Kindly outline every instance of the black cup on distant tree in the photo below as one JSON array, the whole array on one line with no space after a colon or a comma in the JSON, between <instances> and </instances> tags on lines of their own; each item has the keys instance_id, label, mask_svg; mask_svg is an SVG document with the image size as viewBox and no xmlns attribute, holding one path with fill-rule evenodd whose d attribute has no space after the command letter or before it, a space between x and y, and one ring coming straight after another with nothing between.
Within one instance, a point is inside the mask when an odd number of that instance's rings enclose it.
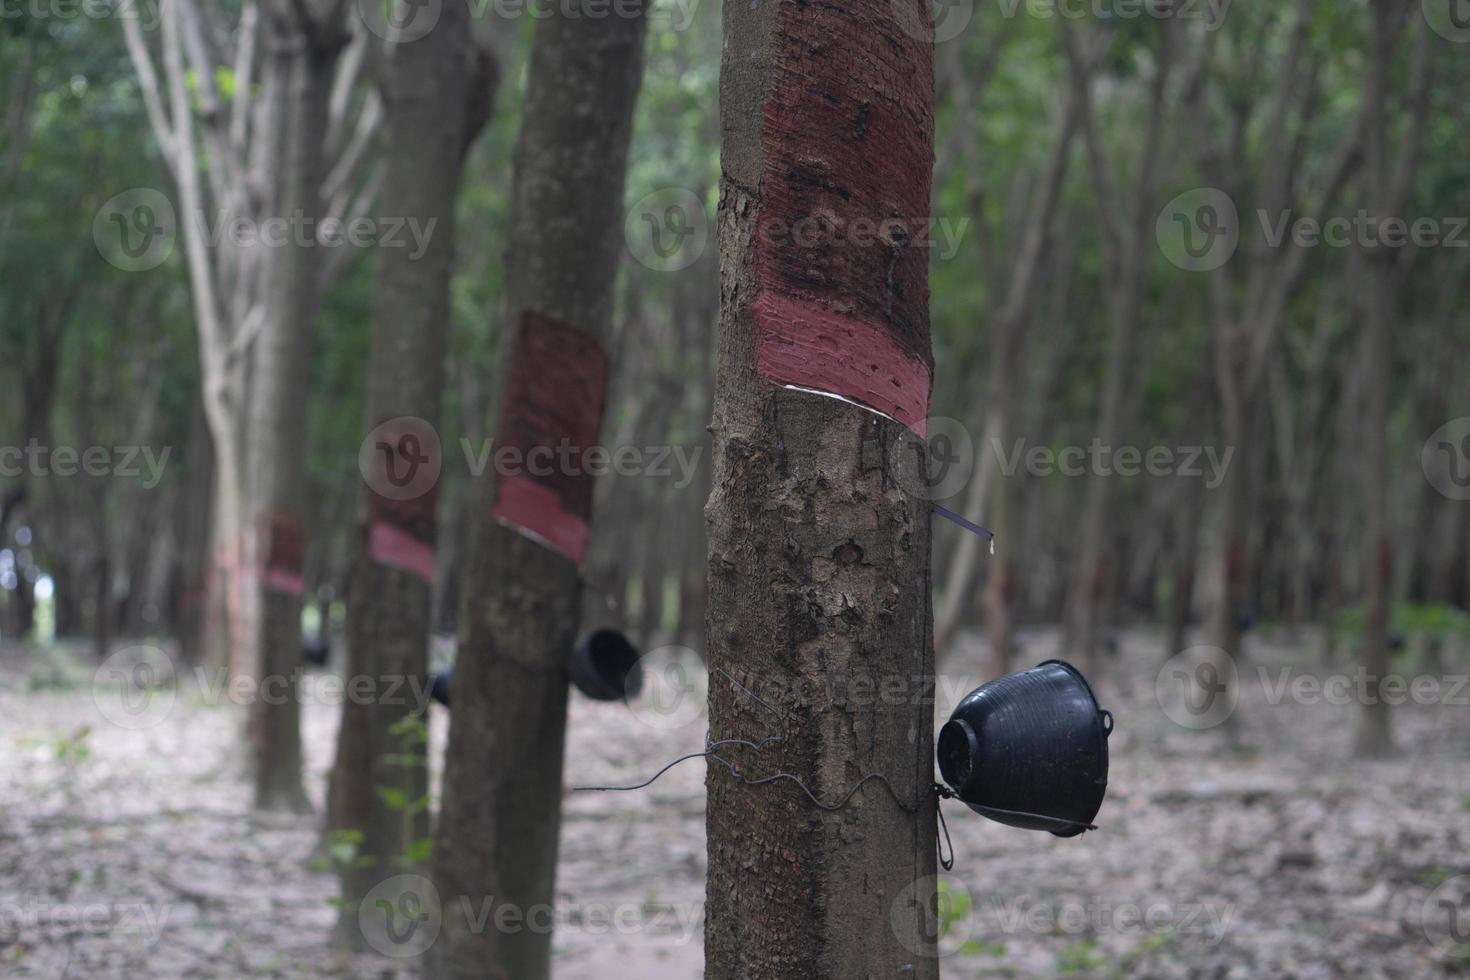
<instances>
[{"instance_id":1,"label":"black cup on distant tree","mask_svg":"<svg viewBox=\"0 0 1470 980\"><path fill-rule=\"evenodd\" d=\"M621 632L607 627L590 632L576 647L567 663L573 684L589 699L604 701L615 701L635 697L641 691L642 681L639 652ZM450 708L453 667L448 666L430 675L430 693L433 699Z\"/></svg>"}]
</instances>

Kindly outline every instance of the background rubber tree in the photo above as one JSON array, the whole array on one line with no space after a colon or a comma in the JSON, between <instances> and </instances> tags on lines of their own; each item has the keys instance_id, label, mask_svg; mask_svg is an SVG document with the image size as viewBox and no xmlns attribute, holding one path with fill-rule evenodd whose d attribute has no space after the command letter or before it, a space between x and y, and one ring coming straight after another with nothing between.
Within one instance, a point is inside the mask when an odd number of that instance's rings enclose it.
<instances>
[{"instance_id":1,"label":"background rubber tree","mask_svg":"<svg viewBox=\"0 0 1470 980\"><path fill-rule=\"evenodd\" d=\"M1244 634L1253 623L1262 544L1259 522L1251 520L1261 504L1271 444L1266 426L1270 367L1281 356L1283 339L1294 318L1293 304L1313 250L1290 236L1273 242L1258 216L1300 215L1299 220L1320 222L1331 217L1360 160L1358 112L1342 113L1321 98L1325 62L1335 51L1333 39L1314 27L1312 0L1301 0L1290 13L1231 23L1232 44L1218 40L1209 50L1207 73L1224 75L1251 70L1257 56L1241 42L1275 29L1285 34L1269 74L1273 81L1250 98L1224 99L1215 88L1208 89L1190 135L1203 177L1220 193L1206 207L1228 198L1239 211L1239 247L1226 261L1208 261L1208 311L1218 438L1235 455L1215 493L1214 546L1209 556L1211 596L1206 633L1211 646L1237 659L1245 656ZM1178 220L1175 205L1165 205L1162 220ZM1230 121L1223 133L1208 123L1211 118ZM1271 137L1249 141L1240 134L1257 131Z\"/></svg>"},{"instance_id":2,"label":"background rubber tree","mask_svg":"<svg viewBox=\"0 0 1470 980\"><path fill-rule=\"evenodd\" d=\"M202 633L186 652L190 658L226 663L234 677L258 670L255 626L261 603L247 581L255 563L248 553L254 491L277 494L275 508L297 492L279 483L273 453L295 471L305 466L291 440L301 437L310 335L291 326L312 321L321 290L344 274L357 248L325 249L295 245L270 247L233 229L261 229L299 208L313 235L326 219L350 220L370 210L379 178L370 151L382 116L376 96L360 89L367 33L341 0L299 4L246 0L235 14L188 0L172 0L159 6L160 30L147 33L139 16L119 17L147 119L171 181L178 236L186 267L198 341L200 403L210 442L205 457L213 463L209 560L204 582ZM287 399L265 409L255 404L267 395L258 384ZM270 371L288 372L278 381L258 376L260 357ZM299 646L293 619L291 657Z\"/></svg>"},{"instance_id":3,"label":"background rubber tree","mask_svg":"<svg viewBox=\"0 0 1470 980\"><path fill-rule=\"evenodd\" d=\"M552 908L559 832L568 683L567 662L576 640L582 603L582 568L593 484L587 473L558 472L543 483L525 475L501 477L489 466L468 568L442 802L434 845L433 878L445 910L442 933L430 952L429 976L540 979L550 974L551 929L525 928L497 936L493 918L478 923L469 917L485 899L526 910ZM506 256L506 332L501 341L502 403L495 445L556 449L564 435L583 448L598 437L584 428L600 419L608 369L604 345L612 320L615 280L623 244L623 192L634 109L641 81L647 5L637 6L638 16L588 16L574 4L535 24L522 125L516 149ZM553 527L540 523L530 510L550 516Z\"/></svg>"},{"instance_id":4,"label":"background rubber tree","mask_svg":"<svg viewBox=\"0 0 1470 980\"><path fill-rule=\"evenodd\" d=\"M349 39L345 0L315 8L304 4L267 6L264 68L280 107L268 166L276 214L304 220L305 234L293 234L265 250L261 325L252 347L248 477L251 523L246 535L245 656L262 688L251 704L249 725L257 807L307 809L301 771L300 702L295 680L299 666L304 563L307 537L306 425L314 329L325 270L317 232L330 207L322 188L327 159L323 137L329 127L336 64Z\"/></svg>"},{"instance_id":5,"label":"background rubber tree","mask_svg":"<svg viewBox=\"0 0 1470 980\"><path fill-rule=\"evenodd\" d=\"M1403 286L1417 251L1392 248L1386 241L1387 221L1406 215L1418 172L1430 99L1430 72L1433 41L1426 19L1410 16L1401 5L1377 0L1370 4L1369 59L1364 81L1362 127L1364 159L1361 188L1367 208L1386 232L1373 241L1362 243L1364 275L1357 296L1361 305L1360 340L1365 392L1361 458L1364 499L1363 566L1366 572L1365 619L1361 660L1368 684L1355 739L1355 751L1365 756L1383 756L1393 751L1388 704L1379 688L1389 672L1390 615L1394 585L1395 535L1390 509L1391 470L1389 456L1390 409L1395 347L1394 332L1403 315ZM1403 91L1403 126L1397 139L1391 138L1390 91Z\"/></svg>"},{"instance_id":6,"label":"background rubber tree","mask_svg":"<svg viewBox=\"0 0 1470 980\"><path fill-rule=\"evenodd\" d=\"M363 940L357 926L358 902L379 880L426 864L429 828L426 744L412 718L426 724L421 682L427 678L442 450L439 436L450 325L450 285L455 255L455 210L463 160L493 108L501 68L494 48L473 38L467 4L450 0L427 31L393 32L376 50L376 76L384 110L385 173L381 194L383 212L397 219L415 219L426 232L425 248L385 247L378 252L364 416L363 483L347 614L347 677L370 677L373 691L396 696L345 699L329 798L329 828L362 834L352 861L343 866L342 937L353 944Z\"/></svg>"},{"instance_id":7,"label":"background rubber tree","mask_svg":"<svg viewBox=\"0 0 1470 980\"><path fill-rule=\"evenodd\" d=\"M1081 121L1098 224L1102 236L1103 280L1109 332L1106 364L1097 406L1096 436L1104 446L1116 446L1129 428L1137 399L1135 353L1148 292L1150 267L1156 251L1152 233L1158 207L1161 174L1167 173L1179 150L1179 142L1169 140L1171 117L1187 118L1196 111L1206 47L1201 41L1192 64L1182 66L1184 27L1167 16L1149 28L1154 35L1149 48L1152 71L1146 86L1148 108L1134 180L1120 182L1117 164L1107 155L1089 78L1092 46L1109 44L1109 28L1062 32L1074 82L1086 90L1080 98ZM1068 595L1061 656L1078 658L1093 670L1101 607L1119 577L1108 532L1118 476L1093 473L1087 481L1079 532L1080 541Z\"/></svg>"}]
</instances>

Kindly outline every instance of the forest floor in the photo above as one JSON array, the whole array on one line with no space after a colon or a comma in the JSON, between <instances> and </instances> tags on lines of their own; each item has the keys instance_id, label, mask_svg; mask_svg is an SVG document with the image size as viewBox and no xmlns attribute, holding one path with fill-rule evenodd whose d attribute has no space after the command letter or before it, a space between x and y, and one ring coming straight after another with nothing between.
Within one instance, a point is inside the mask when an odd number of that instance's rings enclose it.
<instances>
[{"instance_id":1,"label":"forest floor","mask_svg":"<svg viewBox=\"0 0 1470 980\"><path fill-rule=\"evenodd\" d=\"M1453 908L1469 885L1470 829L1470 690L1451 691L1459 664L1446 673L1439 702L1395 709L1396 757L1378 763L1351 759L1354 707L1281 692L1281 678L1328 677L1342 670L1323 663L1318 639L1294 645L1252 636L1232 724L1200 732L1179 726L1179 705L1155 695L1163 644L1152 631L1132 631L1096 672L1098 699L1116 715L1109 789L1095 832L1071 840L1007 828L946 804L957 864L940 882L948 913L940 945L946 979L1004 976L1298 978L1470 976L1465 915ZM335 876L321 864L319 817L254 817L238 744L243 711L184 685L150 726L120 715L110 687L93 688L95 664L76 652L0 649L0 911L0 975L22 977L408 977L404 960L333 952ZM637 793L568 793L554 918L557 979L691 980L702 975L703 764L696 759ZM566 785L637 783L677 756L703 747L697 691L679 703L665 686L656 708L573 700ZM303 707L309 792L319 814L339 704L326 692ZM941 665L938 714L968 690L965 664L981 662L969 647ZM1055 639L1039 631L1022 637L1016 665L1029 666L1052 655ZM448 715L432 709L431 743L442 749Z\"/></svg>"}]
</instances>

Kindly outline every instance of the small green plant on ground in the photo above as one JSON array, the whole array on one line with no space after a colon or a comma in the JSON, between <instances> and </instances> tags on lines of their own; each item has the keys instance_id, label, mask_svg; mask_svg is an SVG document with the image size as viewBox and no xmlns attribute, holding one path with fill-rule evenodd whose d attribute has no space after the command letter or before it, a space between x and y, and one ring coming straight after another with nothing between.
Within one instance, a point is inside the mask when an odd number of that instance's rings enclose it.
<instances>
[{"instance_id":1,"label":"small green plant on ground","mask_svg":"<svg viewBox=\"0 0 1470 980\"><path fill-rule=\"evenodd\" d=\"M348 871L371 867L376 863L373 856L361 854L361 847L365 839L363 832L356 829L337 829L329 832L327 839L326 854L310 862L309 866L316 870L333 871L340 875ZM334 908L342 909L346 903L339 897L333 896L326 901Z\"/></svg>"},{"instance_id":2,"label":"small green plant on ground","mask_svg":"<svg viewBox=\"0 0 1470 980\"><path fill-rule=\"evenodd\" d=\"M413 798L403 788L391 786L377 786L376 792L385 805L400 814L405 829L405 843L403 853L395 860L406 869L421 867L427 863L431 854L432 840L431 836L411 837L415 816L428 809L430 801L427 792ZM426 768L424 749L428 741L428 730L426 720L420 715L406 715L389 728L389 733L398 739L400 751L383 757L385 764L407 768Z\"/></svg>"},{"instance_id":3,"label":"small green plant on ground","mask_svg":"<svg viewBox=\"0 0 1470 980\"><path fill-rule=\"evenodd\" d=\"M1092 972L1107 967L1108 963L1097 951L1095 942L1090 939L1077 942L1070 943L1062 949L1058 956L1057 965L1058 972L1063 974Z\"/></svg>"}]
</instances>

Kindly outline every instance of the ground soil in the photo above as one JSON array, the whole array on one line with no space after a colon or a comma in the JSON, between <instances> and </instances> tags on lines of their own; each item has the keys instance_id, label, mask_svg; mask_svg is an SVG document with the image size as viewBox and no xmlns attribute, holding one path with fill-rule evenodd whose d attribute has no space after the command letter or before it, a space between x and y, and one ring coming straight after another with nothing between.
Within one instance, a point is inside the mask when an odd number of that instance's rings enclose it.
<instances>
[{"instance_id":1,"label":"ground soil","mask_svg":"<svg viewBox=\"0 0 1470 980\"><path fill-rule=\"evenodd\" d=\"M1470 947L1452 941L1451 903L1470 868L1470 690L1452 690L1467 664L1400 663L1406 674L1440 680L1434 703L1402 705L1393 717L1399 755L1371 763L1350 757L1355 706L1276 690L1282 677L1353 675L1326 654L1320 636L1252 635L1240 668L1240 702L1229 722L1203 731L1180 726L1169 683L1156 684L1165 657L1156 633L1132 630L1092 673L1099 699L1116 714L1110 785L1095 831L1071 840L1008 828L945 804L957 863L942 879L944 977L1420 977L1470 975ZM0 974L19 977L390 977L414 975L407 962L373 954L346 954L333 947L335 876L323 863L319 816L253 816L239 746L244 709L201 692L187 675L166 714L147 727L117 724L117 690L93 684L97 663L82 651L8 648L0 654ZM704 881L703 762L694 759L637 793L568 793L555 921L556 974L561 980L699 978ZM670 699L666 673L658 705L601 704L573 698L566 785L632 783L648 777L669 760L703 747L703 717ZM319 815L338 713L329 690L303 709L309 790ZM965 646L941 665L937 713L945 716L983 652ZM1053 633L1023 632L1015 663L1026 667L1055 654ZM436 705L430 724L435 756L441 753L448 716Z\"/></svg>"}]
</instances>

